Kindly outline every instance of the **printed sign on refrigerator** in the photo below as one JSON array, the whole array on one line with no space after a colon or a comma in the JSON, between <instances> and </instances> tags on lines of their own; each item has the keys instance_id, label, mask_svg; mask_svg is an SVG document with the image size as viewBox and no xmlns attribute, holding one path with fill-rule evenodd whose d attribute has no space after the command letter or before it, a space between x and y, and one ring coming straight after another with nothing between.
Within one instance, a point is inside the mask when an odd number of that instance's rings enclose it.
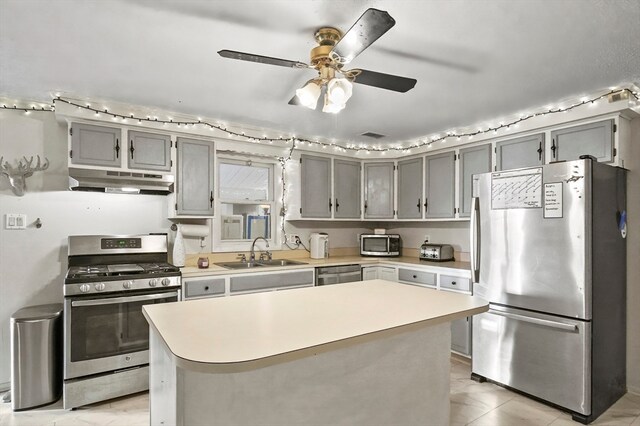
<instances>
[{"instance_id":1,"label":"printed sign on refrigerator","mask_svg":"<svg viewBox=\"0 0 640 426\"><path fill-rule=\"evenodd\" d=\"M556 183L548 183L544 184L544 218L563 218L563 193L562 182Z\"/></svg>"}]
</instances>

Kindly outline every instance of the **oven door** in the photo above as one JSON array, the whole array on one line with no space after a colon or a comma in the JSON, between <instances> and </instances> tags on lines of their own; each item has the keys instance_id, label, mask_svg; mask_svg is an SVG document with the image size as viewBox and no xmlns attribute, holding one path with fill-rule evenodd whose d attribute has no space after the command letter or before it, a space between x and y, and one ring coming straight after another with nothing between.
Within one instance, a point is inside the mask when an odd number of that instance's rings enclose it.
<instances>
[{"instance_id":1,"label":"oven door","mask_svg":"<svg viewBox=\"0 0 640 426\"><path fill-rule=\"evenodd\" d=\"M179 290L149 294L123 295L112 297L107 296L98 298L76 297L66 298L64 304L64 344L65 342L64 355L65 361L64 380L72 378L148 364L149 326L142 312L142 306L148 304L175 302L179 300Z\"/></svg>"}]
</instances>

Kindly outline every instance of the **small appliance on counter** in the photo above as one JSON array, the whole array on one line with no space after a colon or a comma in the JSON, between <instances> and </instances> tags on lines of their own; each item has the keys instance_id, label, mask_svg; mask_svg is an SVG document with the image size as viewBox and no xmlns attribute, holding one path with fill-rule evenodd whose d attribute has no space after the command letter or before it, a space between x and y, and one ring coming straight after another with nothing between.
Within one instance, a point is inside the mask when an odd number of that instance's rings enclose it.
<instances>
[{"instance_id":1,"label":"small appliance on counter","mask_svg":"<svg viewBox=\"0 0 640 426\"><path fill-rule=\"evenodd\" d=\"M395 257L401 255L401 237L397 234L360 234L360 252L361 256Z\"/></svg>"},{"instance_id":2,"label":"small appliance on counter","mask_svg":"<svg viewBox=\"0 0 640 426\"><path fill-rule=\"evenodd\" d=\"M454 251L452 246L448 244L434 244L425 242L420 246L420 254L419 256L420 260L437 261L435 262L454 261Z\"/></svg>"},{"instance_id":3,"label":"small appliance on counter","mask_svg":"<svg viewBox=\"0 0 640 426\"><path fill-rule=\"evenodd\" d=\"M313 259L321 259L329 257L329 247L328 234L324 233L312 233L310 237L310 257Z\"/></svg>"}]
</instances>

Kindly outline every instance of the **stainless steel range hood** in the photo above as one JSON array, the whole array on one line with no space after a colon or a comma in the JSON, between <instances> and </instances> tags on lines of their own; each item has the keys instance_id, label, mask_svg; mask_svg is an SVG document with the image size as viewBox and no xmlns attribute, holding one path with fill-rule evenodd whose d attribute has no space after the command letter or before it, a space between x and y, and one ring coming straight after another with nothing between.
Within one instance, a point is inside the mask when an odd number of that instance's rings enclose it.
<instances>
[{"instance_id":1,"label":"stainless steel range hood","mask_svg":"<svg viewBox=\"0 0 640 426\"><path fill-rule=\"evenodd\" d=\"M74 190L103 192L114 193L149 194L166 195L174 191L174 183L175 179L173 175L163 174L141 173L86 169L69 167L69 189Z\"/></svg>"}]
</instances>

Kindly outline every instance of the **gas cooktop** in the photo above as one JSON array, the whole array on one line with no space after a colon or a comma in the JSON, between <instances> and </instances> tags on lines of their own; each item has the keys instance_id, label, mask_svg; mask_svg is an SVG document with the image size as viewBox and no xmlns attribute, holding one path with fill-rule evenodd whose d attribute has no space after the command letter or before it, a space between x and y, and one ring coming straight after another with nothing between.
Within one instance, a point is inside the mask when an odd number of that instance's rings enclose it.
<instances>
[{"instance_id":1,"label":"gas cooktop","mask_svg":"<svg viewBox=\"0 0 640 426\"><path fill-rule=\"evenodd\" d=\"M112 277L120 279L124 279L128 277L137 278L144 274L157 275L171 275L179 272L179 268L168 263L141 263L139 264L124 264L102 265L74 266L70 267L67 273L66 282L87 281L94 278L107 278Z\"/></svg>"}]
</instances>

